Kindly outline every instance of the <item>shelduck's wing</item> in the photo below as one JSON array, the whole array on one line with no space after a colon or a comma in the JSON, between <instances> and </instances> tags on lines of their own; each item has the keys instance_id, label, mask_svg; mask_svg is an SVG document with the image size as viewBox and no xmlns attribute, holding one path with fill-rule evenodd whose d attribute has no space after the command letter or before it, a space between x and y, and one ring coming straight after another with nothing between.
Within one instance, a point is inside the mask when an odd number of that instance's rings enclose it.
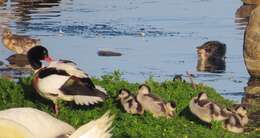
<instances>
[{"instance_id":1,"label":"shelduck's wing","mask_svg":"<svg viewBox=\"0 0 260 138\"><path fill-rule=\"evenodd\" d=\"M105 90L98 87L96 88L90 78L80 78L73 76L71 76L64 84L60 89L64 95L65 96L73 96L76 104L85 105L87 105L97 103L103 101L104 101L107 96L106 92Z\"/></svg>"},{"instance_id":2,"label":"shelduck's wing","mask_svg":"<svg viewBox=\"0 0 260 138\"><path fill-rule=\"evenodd\" d=\"M70 60L59 59L58 62L66 64L71 64L72 66L76 66L78 65L74 62Z\"/></svg>"},{"instance_id":3,"label":"shelduck's wing","mask_svg":"<svg viewBox=\"0 0 260 138\"><path fill-rule=\"evenodd\" d=\"M73 62L68 60L60 60L58 61L52 61L49 65L48 67L53 67L57 69L58 70L63 70L65 71L72 76L75 76L80 78L84 78L89 77L88 74L87 74L78 68L77 69L76 63Z\"/></svg>"},{"instance_id":4,"label":"shelduck's wing","mask_svg":"<svg viewBox=\"0 0 260 138\"><path fill-rule=\"evenodd\" d=\"M103 116L96 120L93 120L77 129L69 138L110 138L112 136L111 131L112 130L111 126L113 121L114 116L110 116L109 114L110 114L108 110Z\"/></svg>"}]
</instances>

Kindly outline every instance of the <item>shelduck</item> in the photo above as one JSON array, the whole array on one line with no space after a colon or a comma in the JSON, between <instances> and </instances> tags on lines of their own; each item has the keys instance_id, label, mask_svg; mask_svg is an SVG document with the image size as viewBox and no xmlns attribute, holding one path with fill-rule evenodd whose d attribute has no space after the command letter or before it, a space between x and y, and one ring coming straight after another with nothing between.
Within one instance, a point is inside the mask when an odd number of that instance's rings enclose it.
<instances>
[{"instance_id":1,"label":"shelduck","mask_svg":"<svg viewBox=\"0 0 260 138\"><path fill-rule=\"evenodd\" d=\"M48 55L48 51L45 47L41 46L36 46L29 50L27 54L28 59L30 64L35 71L32 83L34 88L40 95L48 99L52 100L55 105L55 113L58 114L58 107L57 100L73 101L77 104L82 105L88 105L93 104L104 101L107 96L105 89L99 86L95 86L94 84L88 75L78 68L74 62L66 60L53 61L51 57ZM41 60L44 60L48 62L48 66L43 67Z\"/></svg>"},{"instance_id":2,"label":"shelduck","mask_svg":"<svg viewBox=\"0 0 260 138\"><path fill-rule=\"evenodd\" d=\"M53 117L47 113L41 111L33 108L14 108L0 111L0 137L3 138L109 138L112 136L111 132L111 128L113 117L109 115L109 112L105 113L103 116L96 120L93 120L86 124L78 128L77 130L67 123L57 119Z\"/></svg>"}]
</instances>

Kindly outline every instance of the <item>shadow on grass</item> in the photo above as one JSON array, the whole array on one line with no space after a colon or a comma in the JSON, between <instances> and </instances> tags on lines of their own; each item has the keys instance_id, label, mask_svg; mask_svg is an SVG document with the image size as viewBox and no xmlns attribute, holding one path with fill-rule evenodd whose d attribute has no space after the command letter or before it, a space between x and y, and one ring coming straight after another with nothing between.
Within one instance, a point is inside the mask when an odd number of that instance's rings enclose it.
<instances>
[{"instance_id":1,"label":"shadow on grass","mask_svg":"<svg viewBox=\"0 0 260 138\"><path fill-rule=\"evenodd\" d=\"M196 124L200 124L209 128L212 128L212 124L205 122L201 120L191 112L189 107L188 106L186 107L180 112L179 116L185 117L187 120L195 122Z\"/></svg>"}]
</instances>

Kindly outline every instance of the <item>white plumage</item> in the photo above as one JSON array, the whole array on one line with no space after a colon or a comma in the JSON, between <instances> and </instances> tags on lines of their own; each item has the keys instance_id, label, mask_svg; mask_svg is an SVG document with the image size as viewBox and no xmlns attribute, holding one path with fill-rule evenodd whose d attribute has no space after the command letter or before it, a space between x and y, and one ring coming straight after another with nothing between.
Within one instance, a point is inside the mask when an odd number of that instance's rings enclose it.
<instances>
[{"instance_id":1,"label":"white plumage","mask_svg":"<svg viewBox=\"0 0 260 138\"><path fill-rule=\"evenodd\" d=\"M58 138L56 137L63 138L109 138L113 135L109 132L111 132L111 128L113 117L109 115L109 112L105 113L103 116L96 120L93 120L86 124L82 126L76 131L73 127L66 123L57 119L46 113L32 108L14 108L0 111L0 137L11 138L16 138L22 135L26 138L37 138ZM2 130L10 130L4 132ZM14 133L19 132L21 133Z\"/></svg>"}]
</instances>

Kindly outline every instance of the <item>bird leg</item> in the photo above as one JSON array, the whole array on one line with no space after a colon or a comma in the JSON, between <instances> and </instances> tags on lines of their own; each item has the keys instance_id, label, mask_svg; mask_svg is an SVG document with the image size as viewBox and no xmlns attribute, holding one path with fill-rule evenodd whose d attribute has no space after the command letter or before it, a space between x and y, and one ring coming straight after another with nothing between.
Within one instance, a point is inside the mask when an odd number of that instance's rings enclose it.
<instances>
[{"instance_id":1,"label":"bird leg","mask_svg":"<svg viewBox=\"0 0 260 138\"><path fill-rule=\"evenodd\" d=\"M59 112L59 108L58 103L56 100L54 103L54 108L55 116L57 117Z\"/></svg>"}]
</instances>

